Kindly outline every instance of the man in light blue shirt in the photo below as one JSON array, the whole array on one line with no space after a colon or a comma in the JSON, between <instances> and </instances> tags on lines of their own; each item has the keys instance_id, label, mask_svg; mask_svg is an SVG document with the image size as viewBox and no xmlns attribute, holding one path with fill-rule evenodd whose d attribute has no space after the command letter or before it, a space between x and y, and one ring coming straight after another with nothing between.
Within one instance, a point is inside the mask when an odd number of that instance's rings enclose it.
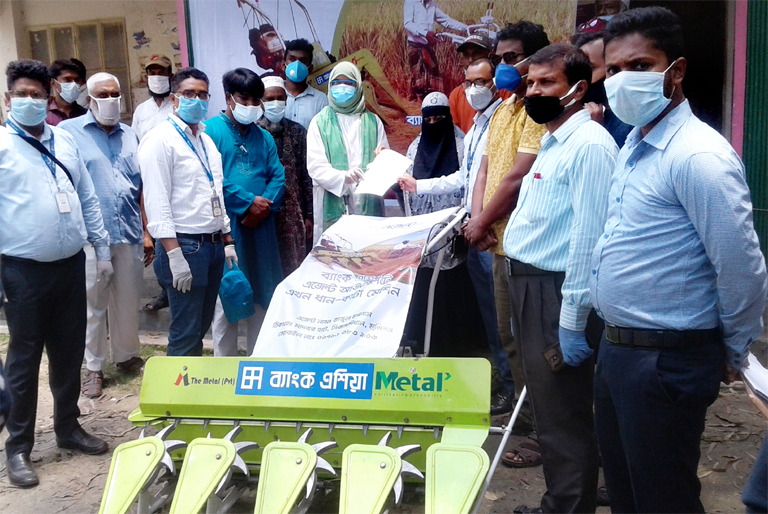
<instances>
[{"instance_id":1,"label":"man in light blue shirt","mask_svg":"<svg viewBox=\"0 0 768 514\"><path fill-rule=\"evenodd\" d=\"M99 454L108 451L108 443L86 433L79 425L80 368L85 348L86 306L84 243L89 242L94 246L97 260L97 279L101 286L108 285L112 275L108 235L104 228L94 187L73 137L65 131L44 123L50 84L47 68L39 61L22 60L11 62L6 69L8 91L4 99L11 112L6 127L0 127L0 175L4 178L0 192L0 276L7 300L5 310L10 336L5 371L12 402L7 424L9 436L5 443L8 481L18 487L35 487L39 481L29 458L34 442L39 370L43 347L48 355L54 406L54 428L57 446L89 454Z\"/></svg>"},{"instance_id":2,"label":"man in light blue shirt","mask_svg":"<svg viewBox=\"0 0 768 514\"><path fill-rule=\"evenodd\" d=\"M728 383L736 379L747 357L749 345L763 332L761 319L766 299L766 269L753 224L750 196L741 160L723 137L693 115L681 88L688 63L683 56L683 37L678 17L666 9L655 7L625 11L611 20L605 32L606 91L612 111L624 122L635 126L621 151L611 183L608 217L590 266L592 296L597 313L606 321L606 342L601 343L595 379L595 418L608 494L613 512L703 512L697 469L707 407L717 398L721 379Z\"/></svg>"},{"instance_id":3,"label":"man in light blue shirt","mask_svg":"<svg viewBox=\"0 0 768 514\"><path fill-rule=\"evenodd\" d=\"M153 246L144 247L145 236L140 205L141 191L141 179L138 162L138 137L130 127L120 122L121 91L118 79L109 73L95 73L87 82L89 112L82 117L64 121L58 126L74 137L95 187L109 238L114 275L108 288L99 287L96 280L96 256L92 246L86 244L86 283L88 299L88 326L86 334L86 362L88 371L82 389L84 395L92 398L102 396L103 370L109 348L118 371L137 372L143 364L139 354L140 346L138 336L139 320L137 308L143 284L143 267L151 262L154 254Z\"/></svg>"},{"instance_id":4,"label":"man in light blue shirt","mask_svg":"<svg viewBox=\"0 0 768 514\"><path fill-rule=\"evenodd\" d=\"M591 81L592 70L587 55L570 45L555 44L541 49L530 58L525 105L528 116L535 122L547 126L537 158L521 185L518 202L505 229L502 247L509 258L509 292L512 328L522 361L528 393L531 400L547 486L540 507L545 512L594 512L596 507L598 456L592 409L593 362L585 334L588 315L592 307L589 292L589 257L605 220L608 188L618 149L609 133L592 119L581 103ZM516 511L530 512L527 507L521 506Z\"/></svg>"},{"instance_id":5,"label":"man in light blue shirt","mask_svg":"<svg viewBox=\"0 0 768 514\"><path fill-rule=\"evenodd\" d=\"M313 46L306 39L300 38L286 43L285 58L286 79L285 86L288 94L285 109L285 118L300 124L307 130L311 119L328 104L327 96L307 83L307 76L313 72Z\"/></svg>"}]
</instances>

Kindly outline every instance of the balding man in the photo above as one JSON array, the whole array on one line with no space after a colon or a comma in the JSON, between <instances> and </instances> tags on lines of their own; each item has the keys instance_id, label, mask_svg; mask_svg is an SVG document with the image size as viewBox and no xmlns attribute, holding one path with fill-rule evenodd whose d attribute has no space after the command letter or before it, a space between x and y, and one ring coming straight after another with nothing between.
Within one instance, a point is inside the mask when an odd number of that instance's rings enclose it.
<instances>
[{"instance_id":1,"label":"balding man","mask_svg":"<svg viewBox=\"0 0 768 514\"><path fill-rule=\"evenodd\" d=\"M154 256L152 246L145 251L143 244L144 232L140 203L142 185L138 162L138 137L130 127L120 122L121 104L121 92L118 79L109 73L97 73L87 80L89 112L81 117L63 122L59 125L74 137L95 187L109 240L114 276L110 284L97 284L95 251L91 245L85 246L88 313L85 356L88 372L81 388L86 397L98 397L102 395L103 367L108 354L107 335L110 342L112 358L120 372L134 373L141 369L143 362L139 355L138 324L138 312L144 264L149 264Z\"/></svg>"}]
</instances>

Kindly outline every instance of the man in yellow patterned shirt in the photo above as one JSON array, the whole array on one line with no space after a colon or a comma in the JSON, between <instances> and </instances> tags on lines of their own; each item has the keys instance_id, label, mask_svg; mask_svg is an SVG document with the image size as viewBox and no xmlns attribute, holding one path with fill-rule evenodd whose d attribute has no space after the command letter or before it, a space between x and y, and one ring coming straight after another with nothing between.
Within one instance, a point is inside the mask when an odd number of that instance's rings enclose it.
<instances>
[{"instance_id":1,"label":"man in yellow patterned shirt","mask_svg":"<svg viewBox=\"0 0 768 514\"><path fill-rule=\"evenodd\" d=\"M531 168L540 147L540 140L547 130L544 125L539 125L530 120L524 108L523 99L526 90L527 58L550 43L542 26L525 21L520 21L499 31L496 53L505 64L514 66L523 77L512 96L501 104L490 120L488 140L475 184L473 195L472 217L465 229L465 237L480 250L486 249L483 241L495 240L499 242L487 248L493 255L494 294L497 313L497 324L504 348L508 353L517 395L521 392L524 385L524 376L521 362L510 326L510 309L504 251L501 243L507 222L516 202L521 181ZM537 464L541 459L529 448L517 448L518 455L512 462L518 462L520 466ZM526 404L520 416L519 426L532 425L532 417L529 408ZM515 398L509 398L508 402L510 411ZM485 239L490 230L493 237Z\"/></svg>"}]
</instances>

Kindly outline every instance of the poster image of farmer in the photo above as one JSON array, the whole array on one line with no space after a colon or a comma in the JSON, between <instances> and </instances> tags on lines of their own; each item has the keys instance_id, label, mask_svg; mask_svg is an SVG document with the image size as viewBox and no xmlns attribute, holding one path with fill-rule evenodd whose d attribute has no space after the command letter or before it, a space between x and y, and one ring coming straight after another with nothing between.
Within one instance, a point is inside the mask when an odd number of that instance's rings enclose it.
<instances>
[{"instance_id":1,"label":"poster image of farmer","mask_svg":"<svg viewBox=\"0 0 768 514\"><path fill-rule=\"evenodd\" d=\"M444 28L466 33L468 26L446 15L437 5L435 0L404 0L404 18L403 25L407 33L408 60L411 71L411 100L421 101L430 91L443 91L443 85L435 49L437 38L435 32L435 23Z\"/></svg>"}]
</instances>

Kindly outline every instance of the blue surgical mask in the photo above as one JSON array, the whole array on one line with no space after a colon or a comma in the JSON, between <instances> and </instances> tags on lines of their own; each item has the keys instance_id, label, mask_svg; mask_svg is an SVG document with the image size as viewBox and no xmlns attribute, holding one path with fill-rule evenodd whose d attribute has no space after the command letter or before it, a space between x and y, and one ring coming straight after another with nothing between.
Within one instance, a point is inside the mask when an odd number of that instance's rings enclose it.
<instances>
[{"instance_id":1,"label":"blue surgical mask","mask_svg":"<svg viewBox=\"0 0 768 514\"><path fill-rule=\"evenodd\" d=\"M261 106L248 106L235 102L235 107L232 112L236 121L244 125L248 125L255 122L260 119L263 113Z\"/></svg>"},{"instance_id":2,"label":"blue surgical mask","mask_svg":"<svg viewBox=\"0 0 768 514\"><path fill-rule=\"evenodd\" d=\"M664 72L648 72L622 71L604 81L605 90L609 105L614 114L623 122L629 125L642 127L648 124L658 117L671 102L671 95L668 99L664 94L664 83L666 74L676 62L675 60Z\"/></svg>"},{"instance_id":3,"label":"blue surgical mask","mask_svg":"<svg viewBox=\"0 0 768 514\"><path fill-rule=\"evenodd\" d=\"M197 124L206 116L209 102L198 99L200 98L189 99L175 95L179 100L179 105L175 113L187 124Z\"/></svg>"},{"instance_id":4,"label":"blue surgical mask","mask_svg":"<svg viewBox=\"0 0 768 514\"><path fill-rule=\"evenodd\" d=\"M11 98L11 114L15 121L24 126L33 127L42 123L45 119L47 112L47 100L43 99L35 99L28 97L23 98Z\"/></svg>"},{"instance_id":5,"label":"blue surgical mask","mask_svg":"<svg viewBox=\"0 0 768 514\"><path fill-rule=\"evenodd\" d=\"M501 62L497 67L495 72L494 83L497 89L501 89L513 92L518 88L523 78L517 69L516 65L511 65ZM526 59L516 64L521 64L529 59L527 57Z\"/></svg>"},{"instance_id":6,"label":"blue surgical mask","mask_svg":"<svg viewBox=\"0 0 768 514\"><path fill-rule=\"evenodd\" d=\"M264 102L264 115L270 122L275 123L279 123L283 119L285 111L286 106L286 102L284 101L275 100L275 101Z\"/></svg>"},{"instance_id":7,"label":"blue surgical mask","mask_svg":"<svg viewBox=\"0 0 768 514\"><path fill-rule=\"evenodd\" d=\"M308 67L300 61L297 60L289 64L286 68L285 72L286 78L292 82L297 83L304 83L309 73Z\"/></svg>"},{"instance_id":8,"label":"blue surgical mask","mask_svg":"<svg viewBox=\"0 0 768 514\"><path fill-rule=\"evenodd\" d=\"M333 98L337 103L342 105L349 102L355 95L357 91L356 87L350 85L342 84L331 86L330 91Z\"/></svg>"}]
</instances>

